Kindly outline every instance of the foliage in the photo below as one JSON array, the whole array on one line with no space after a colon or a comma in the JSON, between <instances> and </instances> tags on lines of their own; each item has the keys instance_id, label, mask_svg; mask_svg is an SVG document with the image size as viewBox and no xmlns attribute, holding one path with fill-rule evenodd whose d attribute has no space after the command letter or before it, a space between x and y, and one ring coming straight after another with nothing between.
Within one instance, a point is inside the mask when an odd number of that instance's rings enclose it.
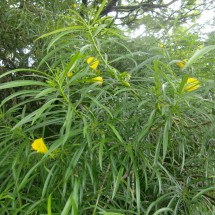
<instances>
[{"instance_id":1,"label":"foliage","mask_svg":"<svg viewBox=\"0 0 215 215\"><path fill-rule=\"evenodd\" d=\"M41 60L44 55L43 48L47 45L48 41L46 40L35 41L37 37L45 33L62 27L68 24L64 18L69 12L70 9L73 9L83 17L86 21L95 13L100 10L99 16L104 18L102 21L109 27L114 25L114 21L117 21L118 25L124 25L129 26L130 29L145 25L147 32L153 29L159 30L163 28L171 28L177 20L178 25L193 20L197 17L206 9L214 8L214 2L210 0L204 1L195 1L185 0L178 2L175 7L176 0L167 2L154 0L127 1L105 0L101 11L102 1L89 1L85 0L81 1L66 1L60 2L56 0L52 1L42 1L36 0L30 1L18 0L2 0L0 10L0 19L1 23L0 36L0 74L8 70L19 68L35 67ZM111 15L111 11L115 13L115 15Z\"/></svg>"},{"instance_id":2,"label":"foliage","mask_svg":"<svg viewBox=\"0 0 215 215\"><path fill-rule=\"evenodd\" d=\"M134 0L130 1L110 0L106 0L105 6L101 12L101 16L107 16L105 15L115 14L115 18L121 25L125 25L131 28L136 27L142 24L146 25L146 29L160 29L160 26L173 25L176 19L180 24L190 21L189 20L194 21L204 10L214 8L214 1L210 0L203 1L201 0L180 0L182 1L174 0L165 1L157 0ZM102 2L97 0L91 1L84 0L80 1L77 1L79 6L78 5L77 10L82 11L89 8L97 6L99 7ZM81 12L84 14L86 12Z\"/></svg>"},{"instance_id":3,"label":"foliage","mask_svg":"<svg viewBox=\"0 0 215 215\"><path fill-rule=\"evenodd\" d=\"M3 97L0 106L0 171L1 175L0 202L2 214L103 214L107 215L138 214L212 214L215 208L214 182L214 156L215 104L214 63L213 52L215 48L213 44L198 49L198 38L189 34L181 36L176 42L163 38L163 47L155 43L155 38L150 39L141 46L142 39L133 41L125 37L121 31L114 26L110 28L105 17L101 19L100 14L105 6L104 2L99 11L90 11L88 19L83 18L75 9L64 16L64 24L50 32L42 35L37 41L49 42L43 51L44 55L36 68L16 69L5 72L0 75L0 91L14 90L12 94ZM190 78L198 80L198 87L188 86ZM176 62L186 59L183 69L177 66ZM178 49L183 46L183 55ZM46 149L38 153L41 147Z\"/></svg>"}]
</instances>

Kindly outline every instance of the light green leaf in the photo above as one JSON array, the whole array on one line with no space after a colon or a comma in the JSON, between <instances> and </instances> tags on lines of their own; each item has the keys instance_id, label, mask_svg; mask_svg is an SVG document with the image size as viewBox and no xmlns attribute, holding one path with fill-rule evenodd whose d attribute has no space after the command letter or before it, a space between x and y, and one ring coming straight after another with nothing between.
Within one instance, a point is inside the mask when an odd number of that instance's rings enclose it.
<instances>
[{"instance_id":1,"label":"light green leaf","mask_svg":"<svg viewBox=\"0 0 215 215\"><path fill-rule=\"evenodd\" d=\"M205 193L213 190L215 191L215 186L210 187L205 189L203 189L197 194L192 198L192 201L194 201L198 199L200 197Z\"/></svg>"},{"instance_id":2,"label":"light green leaf","mask_svg":"<svg viewBox=\"0 0 215 215\"><path fill-rule=\"evenodd\" d=\"M103 151L105 140L105 136L103 133L99 146L99 162L101 170L102 170L102 166L103 156L104 151Z\"/></svg>"},{"instance_id":3,"label":"light green leaf","mask_svg":"<svg viewBox=\"0 0 215 215\"><path fill-rule=\"evenodd\" d=\"M67 31L65 32L70 33L77 30L81 30L85 29L81 26L70 26L72 27L67 27L63 28L50 32L46 34L44 34L37 39L36 40L46 37L48 37L48 36L62 32L63 32Z\"/></svg>"},{"instance_id":4,"label":"light green leaf","mask_svg":"<svg viewBox=\"0 0 215 215\"><path fill-rule=\"evenodd\" d=\"M40 108L36 110L36 113L33 119L32 120L32 126L34 123L41 115L45 110L51 107L51 104L58 100L58 98L54 98L50 100L46 103Z\"/></svg>"},{"instance_id":5,"label":"light green leaf","mask_svg":"<svg viewBox=\"0 0 215 215\"><path fill-rule=\"evenodd\" d=\"M106 0L103 0L103 1L96 14L93 20L93 24L92 22L93 25L97 20L104 7L106 3Z\"/></svg>"},{"instance_id":6,"label":"light green leaf","mask_svg":"<svg viewBox=\"0 0 215 215\"><path fill-rule=\"evenodd\" d=\"M195 53L188 61L185 65L183 69L181 70L184 70L190 66L206 54L214 49L215 49L215 45L212 45L205 47L195 52Z\"/></svg>"},{"instance_id":7,"label":"light green leaf","mask_svg":"<svg viewBox=\"0 0 215 215\"><path fill-rule=\"evenodd\" d=\"M119 187L119 185L121 181L124 169L123 167L120 167L120 169L117 176L116 180L114 184L114 189L112 194L112 198L113 200L115 196Z\"/></svg>"},{"instance_id":8,"label":"light green leaf","mask_svg":"<svg viewBox=\"0 0 215 215\"><path fill-rule=\"evenodd\" d=\"M0 85L0 90L5 89L17 87L28 86L46 86L46 87L50 86L45 83L39 81L27 80L17 80L19 81L14 81L8 82L1 84Z\"/></svg>"},{"instance_id":9,"label":"light green leaf","mask_svg":"<svg viewBox=\"0 0 215 215\"><path fill-rule=\"evenodd\" d=\"M102 215L123 215L125 214L111 212L106 212Z\"/></svg>"},{"instance_id":10,"label":"light green leaf","mask_svg":"<svg viewBox=\"0 0 215 215\"><path fill-rule=\"evenodd\" d=\"M108 123L107 122L108 125L112 130L120 142L123 143L124 142L122 138L116 128L112 125Z\"/></svg>"},{"instance_id":11,"label":"light green leaf","mask_svg":"<svg viewBox=\"0 0 215 215\"><path fill-rule=\"evenodd\" d=\"M47 88L43 90L38 93L35 97L36 99L41 97L46 96L46 95L56 91L56 89L54 88Z\"/></svg>"},{"instance_id":12,"label":"light green leaf","mask_svg":"<svg viewBox=\"0 0 215 215\"><path fill-rule=\"evenodd\" d=\"M78 215L78 213L77 206L73 197L73 193L71 193L64 207L62 213L61 211L61 215L68 215L70 213L71 215L70 210L73 209L74 213L74 215Z\"/></svg>"},{"instance_id":13,"label":"light green leaf","mask_svg":"<svg viewBox=\"0 0 215 215\"><path fill-rule=\"evenodd\" d=\"M175 212L171 209L166 207L164 208L162 208L158 210L154 213L153 214L153 215L157 215L161 213L163 214L163 212L172 212L173 213ZM168 214L169 214L170 213L168 213Z\"/></svg>"},{"instance_id":14,"label":"light green leaf","mask_svg":"<svg viewBox=\"0 0 215 215\"><path fill-rule=\"evenodd\" d=\"M169 129L171 125L171 120L172 119L168 118L165 124L163 134L163 158L164 160L167 152L169 137Z\"/></svg>"},{"instance_id":15,"label":"light green leaf","mask_svg":"<svg viewBox=\"0 0 215 215\"><path fill-rule=\"evenodd\" d=\"M52 195L51 193L48 197L47 210L48 215L52 215L51 208Z\"/></svg>"}]
</instances>

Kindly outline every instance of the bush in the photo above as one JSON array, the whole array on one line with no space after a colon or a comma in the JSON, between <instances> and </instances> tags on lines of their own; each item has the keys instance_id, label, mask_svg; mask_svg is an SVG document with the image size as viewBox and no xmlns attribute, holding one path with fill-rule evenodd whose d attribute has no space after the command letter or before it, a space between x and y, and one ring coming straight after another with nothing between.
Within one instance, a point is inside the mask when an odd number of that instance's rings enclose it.
<instances>
[{"instance_id":1,"label":"bush","mask_svg":"<svg viewBox=\"0 0 215 215\"><path fill-rule=\"evenodd\" d=\"M87 22L73 10L72 17L73 25L56 30L40 37L50 37L51 41L47 48L48 52L36 69L17 69L2 74L0 78L25 73L25 78L0 84L0 90L16 89L14 93L5 97L1 103L0 131L1 177L0 200L2 214L114 214L198 214L211 214L214 209L214 126L214 80L209 76L203 77L197 67L193 72L192 64L215 48L212 44L198 51L180 68L175 65L178 59L169 61L158 47L159 57L157 52L130 51L127 45L126 39L118 29L106 27L105 20L99 19L99 12ZM114 51L119 55L114 62ZM167 49L168 55L173 54ZM142 63L141 53L144 57Z\"/></svg>"}]
</instances>

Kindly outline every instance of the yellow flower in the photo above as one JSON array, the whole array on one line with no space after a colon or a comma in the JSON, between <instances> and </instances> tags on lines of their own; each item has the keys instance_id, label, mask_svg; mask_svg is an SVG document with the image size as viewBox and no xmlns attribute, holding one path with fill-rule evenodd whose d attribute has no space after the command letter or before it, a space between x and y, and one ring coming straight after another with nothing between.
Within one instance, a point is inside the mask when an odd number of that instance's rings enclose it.
<instances>
[{"instance_id":1,"label":"yellow flower","mask_svg":"<svg viewBox=\"0 0 215 215\"><path fill-rule=\"evenodd\" d=\"M77 6L78 5L74 3L72 6L74 7L72 8L76 8Z\"/></svg>"},{"instance_id":2,"label":"yellow flower","mask_svg":"<svg viewBox=\"0 0 215 215\"><path fill-rule=\"evenodd\" d=\"M180 62L176 62L176 64L178 67L182 68L186 65L181 61Z\"/></svg>"},{"instance_id":3,"label":"yellow flower","mask_svg":"<svg viewBox=\"0 0 215 215\"><path fill-rule=\"evenodd\" d=\"M187 59L182 60L184 61L180 61L176 62L176 65L181 68L183 68L185 65L187 61Z\"/></svg>"},{"instance_id":4,"label":"yellow flower","mask_svg":"<svg viewBox=\"0 0 215 215\"><path fill-rule=\"evenodd\" d=\"M98 84L98 85L102 85L103 83L103 78L99 76L98 77L92 78L91 81Z\"/></svg>"},{"instance_id":5,"label":"yellow flower","mask_svg":"<svg viewBox=\"0 0 215 215\"><path fill-rule=\"evenodd\" d=\"M44 155L47 151L48 153L48 149L44 142L42 138L41 138L34 140L34 142L32 144L32 149L38 152L39 153L43 153Z\"/></svg>"},{"instance_id":6,"label":"yellow flower","mask_svg":"<svg viewBox=\"0 0 215 215\"><path fill-rule=\"evenodd\" d=\"M164 47L164 44L161 44L159 45L161 49L162 48Z\"/></svg>"},{"instance_id":7,"label":"yellow flower","mask_svg":"<svg viewBox=\"0 0 215 215\"><path fill-rule=\"evenodd\" d=\"M95 69L98 67L99 63L99 62L96 58L92 57L89 57L87 60L87 62L90 66L90 68Z\"/></svg>"},{"instance_id":8,"label":"yellow flower","mask_svg":"<svg viewBox=\"0 0 215 215\"><path fill-rule=\"evenodd\" d=\"M73 76L73 71L72 73L71 71L67 73L67 77L70 78Z\"/></svg>"},{"instance_id":9,"label":"yellow flower","mask_svg":"<svg viewBox=\"0 0 215 215\"><path fill-rule=\"evenodd\" d=\"M199 81L197 79L193 78L188 78L187 83L186 81L186 85L184 89L185 89L185 91L189 92L194 90L198 88L199 88L200 84L199 86Z\"/></svg>"}]
</instances>

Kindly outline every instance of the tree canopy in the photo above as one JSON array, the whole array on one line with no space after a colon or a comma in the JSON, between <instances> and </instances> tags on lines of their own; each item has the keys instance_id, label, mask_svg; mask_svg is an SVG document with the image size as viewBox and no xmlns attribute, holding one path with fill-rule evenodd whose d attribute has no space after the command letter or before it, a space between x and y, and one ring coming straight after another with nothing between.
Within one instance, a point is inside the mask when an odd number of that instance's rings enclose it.
<instances>
[{"instance_id":1,"label":"tree canopy","mask_svg":"<svg viewBox=\"0 0 215 215\"><path fill-rule=\"evenodd\" d=\"M0 34L0 62L6 68L12 69L20 67L30 67L29 61L36 63L41 59L41 49L45 42L43 41L35 43L35 39L40 35L66 24L63 17L70 12L68 10L75 9L86 21L90 16L89 11L94 8L94 14L101 7L102 1L61 1L32 1L2 0L0 10L1 31ZM100 16L109 18L109 24L117 23L117 25L124 25L129 26L130 29L135 28L141 25L145 25L148 31L155 29L170 28L177 22L177 25L183 24L189 20L195 21L193 20L200 15L202 11L212 8L214 8L214 1L209 0L205 1L189 0L178 1L174 0L170 1L153 0L141 1L129 1L107 0L100 14Z\"/></svg>"}]
</instances>

